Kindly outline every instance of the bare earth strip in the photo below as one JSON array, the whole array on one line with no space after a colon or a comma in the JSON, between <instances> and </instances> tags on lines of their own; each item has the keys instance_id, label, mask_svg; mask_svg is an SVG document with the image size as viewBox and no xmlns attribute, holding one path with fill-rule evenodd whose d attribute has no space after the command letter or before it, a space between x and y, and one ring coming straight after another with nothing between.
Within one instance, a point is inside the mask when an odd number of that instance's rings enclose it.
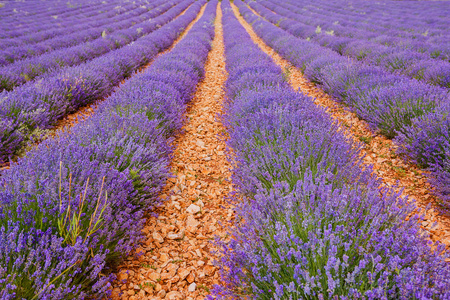
<instances>
[{"instance_id":1,"label":"bare earth strip","mask_svg":"<svg viewBox=\"0 0 450 300\"><path fill-rule=\"evenodd\" d=\"M317 105L324 107L327 111L340 125L341 129L356 141L364 142L362 153L365 163L372 164L375 174L388 186L404 190L402 194L416 200L418 207L422 209L420 213L425 213L422 223L422 228L429 232L432 241L440 241L450 247L450 219L437 213L436 200L430 191L430 186L427 182L424 172L412 164L406 163L394 153L396 148L392 141L381 135L373 134L365 121L359 119L356 114L347 110L345 106L337 102L304 77L301 71L280 56L260 39L249 24L239 14L238 8L232 3L233 9L238 19L250 35L253 41L279 65L286 73L293 88L314 98ZM252 8L255 14L259 16Z\"/></svg>"},{"instance_id":2,"label":"bare earth strip","mask_svg":"<svg viewBox=\"0 0 450 300\"><path fill-rule=\"evenodd\" d=\"M107 99L109 96L97 100L80 108L76 111L65 116L56 122L54 127L47 131L47 133L28 145L24 151L26 153L45 139L57 137L60 133L68 131L76 124L90 117L95 111L100 103ZM171 51L182 38L184 35L198 20L202 16L206 7L206 3L201 9L198 15L186 28L182 35L180 35L172 45L167 49L157 54L154 59L153 59L144 66L140 67L133 75L123 80L116 88L117 89L128 80L137 74L142 72L146 69L151 66L155 59L164 54ZM8 169L10 166L9 162L3 165L0 164L0 171ZM190 6L173 19L173 20L185 14L185 12L192 6Z\"/></svg>"},{"instance_id":3,"label":"bare earth strip","mask_svg":"<svg viewBox=\"0 0 450 300\"><path fill-rule=\"evenodd\" d=\"M205 79L199 84L194 98L187 112L188 121L184 128L184 133L175 140L175 150L172 165L172 172L178 177L170 179L161 197L168 199L156 212L159 217L149 217L144 232L146 236L145 242L138 250L142 255L137 258L130 256L120 269L114 289L115 299L204 299L212 285L219 283L219 275L212 263L214 259L212 241L215 236L226 237L226 229L221 226L233 220L233 211L226 201L226 197L231 191L229 164L225 155L225 143L221 136L225 128L217 119L217 114L221 112L224 95L223 86L226 79L220 5L219 3L215 25L215 35L205 68Z\"/></svg>"}]
</instances>

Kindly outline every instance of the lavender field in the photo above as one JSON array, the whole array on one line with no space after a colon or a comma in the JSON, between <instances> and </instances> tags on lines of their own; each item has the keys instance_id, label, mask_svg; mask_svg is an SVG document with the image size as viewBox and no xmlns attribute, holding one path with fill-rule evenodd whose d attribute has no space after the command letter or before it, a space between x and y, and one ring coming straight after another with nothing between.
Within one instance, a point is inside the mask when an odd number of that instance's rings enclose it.
<instances>
[{"instance_id":1,"label":"lavender field","mask_svg":"<svg viewBox=\"0 0 450 300\"><path fill-rule=\"evenodd\" d=\"M288 0L69 0L0 0L0 299L444 299L450 299L450 59L450 3L446 1Z\"/></svg>"}]
</instances>

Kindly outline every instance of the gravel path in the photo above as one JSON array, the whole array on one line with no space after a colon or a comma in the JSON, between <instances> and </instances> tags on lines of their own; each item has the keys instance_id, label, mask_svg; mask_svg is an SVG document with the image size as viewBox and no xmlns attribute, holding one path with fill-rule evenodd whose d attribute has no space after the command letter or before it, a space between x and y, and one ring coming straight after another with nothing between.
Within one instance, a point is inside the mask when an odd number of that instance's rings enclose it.
<instances>
[{"instance_id":1,"label":"gravel path","mask_svg":"<svg viewBox=\"0 0 450 300\"><path fill-rule=\"evenodd\" d=\"M294 89L315 98L315 103L325 108L330 115L340 124L342 129L355 140L363 143L364 147L361 153L364 157L364 162L373 165L374 172L387 186L405 190L402 194L416 200L422 214L425 213L422 223L422 228L429 232L432 241L440 241L450 247L450 221L448 217L439 215L436 207L437 199L430 193L430 186L427 181L425 172L414 165L405 162L395 154L396 147L392 141L382 136L371 132L367 123L359 119L355 113L349 112L345 106L337 102L303 76L301 71L285 60L259 38L248 23L239 14L238 8L232 3L233 9L238 19L250 35L253 41L279 65L285 72ZM259 16L254 10L249 7L255 14Z\"/></svg>"},{"instance_id":2,"label":"gravel path","mask_svg":"<svg viewBox=\"0 0 450 300\"><path fill-rule=\"evenodd\" d=\"M158 218L150 217L144 229L146 236L145 244L136 251L142 254L139 258L130 257L120 269L118 276L119 281L114 288L115 299L204 299L212 285L218 283L219 275L212 263L214 259L212 240L216 235L225 238L227 232L221 225L233 220L233 211L225 201L232 188L230 181L229 163L225 155L225 142L220 136L224 131L223 125L218 121L217 114L221 112L223 100L223 86L226 79L220 5L219 3L215 25L215 36L205 69L205 78L199 86L187 113L188 121L184 128L184 133L175 140L175 149L172 166L172 171L177 177L170 179L161 197L168 200L157 210ZM123 296L118 297L121 291Z\"/></svg>"}]
</instances>

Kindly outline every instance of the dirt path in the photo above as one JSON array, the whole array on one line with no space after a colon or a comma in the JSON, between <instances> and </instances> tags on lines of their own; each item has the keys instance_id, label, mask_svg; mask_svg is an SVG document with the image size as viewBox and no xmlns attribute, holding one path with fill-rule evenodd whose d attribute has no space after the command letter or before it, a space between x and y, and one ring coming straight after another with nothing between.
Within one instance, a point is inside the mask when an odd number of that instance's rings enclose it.
<instances>
[{"instance_id":1,"label":"dirt path","mask_svg":"<svg viewBox=\"0 0 450 300\"><path fill-rule=\"evenodd\" d=\"M392 141L381 135L373 134L365 121L359 119L356 114L348 111L345 106L337 102L304 77L301 71L285 60L259 38L248 23L239 15L238 8L232 3L233 9L238 19L250 35L253 41L266 53L271 56L275 63L281 67L289 77L289 81L294 89L315 98L315 103L325 108L332 118L339 122L343 130L356 141L362 142L364 146L362 152L364 156L364 163L373 164L374 172L388 186L393 187L398 186L399 189L404 189L403 194L415 200L425 214L422 224L422 228L429 232L433 241L441 241L450 247L450 221L447 217L439 215L436 208L436 199L430 192L430 186L427 182L424 172L412 164L406 163L394 153L396 148ZM250 8L256 15L260 15Z\"/></svg>"},{"instance_id":2,"label":"dirt path","mask_svg":"<svg viewBox=\"0 0 450 300\"><path fill-rule=\"evenodd\" d=\"M233 212L225 200L231 189L229 166L225 154L225 143L219 136L225 129L217 119L217 114L221 112L224 94L222 89L226 79L224 57L224 50L221 19L222 15L219 3L215 25L215 37L205 68L205 78L199 85L194 98L188 110L188 123L182 128L186 131L176 139L172 168L172 172L178 177L170 179L164 190L162 197L168 200L163 206L156 210L158 217L150 217L143 231L146 235L146 242L137 252L143 253L139 258L131 257L120 269L118 275L119 281L114 288L115 299L204 299L212 284L218 283L219 275L212 263L214 259L211 241L216 235L226 237L226 231L219 225L233 219ZM121 291L123 296L117 297Z\"/></svg>"}]
</instances>

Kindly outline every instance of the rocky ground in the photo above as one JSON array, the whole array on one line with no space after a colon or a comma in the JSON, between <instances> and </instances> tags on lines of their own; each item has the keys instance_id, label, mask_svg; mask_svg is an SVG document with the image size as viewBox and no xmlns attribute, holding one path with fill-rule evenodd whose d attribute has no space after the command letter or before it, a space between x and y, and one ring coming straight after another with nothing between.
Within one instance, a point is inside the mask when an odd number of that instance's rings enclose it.
<instances>
[{"instance_id":1,"label":"rocky ground","mask_svg":"<svg viewBox=\"0 0 450 300\"><path fill-rule=\"evenodd\" d=\"M161 197L167 200L162 207L156 210L158 217L149 217L144 230L146 237L144 244L136 251L139 256L132 255L120 268L113 293L115 299L204 299L213 284L218 283L219 276L212 262L215 258L212 241L217 236L226 238L225 226L233 219L233 210L225 200L232 189L230 181L230 166L225 154L224 128L218 117L223 105L223 85L226 79L220 5L219 4L215 24L215 36L205 69L205 78L199 86L187 113L188 121L183 129L184 133L176 139L172 168L172 173L177 176L170 179Z\"/></svg>"}]
</instances>

